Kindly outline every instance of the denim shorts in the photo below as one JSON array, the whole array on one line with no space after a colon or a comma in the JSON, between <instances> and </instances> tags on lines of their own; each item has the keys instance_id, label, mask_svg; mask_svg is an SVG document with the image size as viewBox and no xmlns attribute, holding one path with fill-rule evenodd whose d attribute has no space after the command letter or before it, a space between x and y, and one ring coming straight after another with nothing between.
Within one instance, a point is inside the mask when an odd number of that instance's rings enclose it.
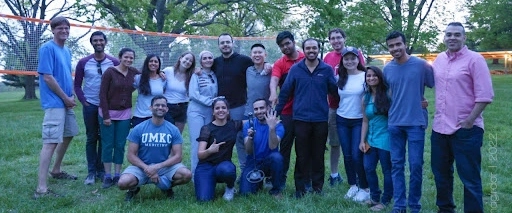
<instances>
[{"instance_id":1,"label":"denim shorts","mask_svg":"<svg viewBox=\"0 0 512 213\"><path fill-rule=\"evenodd\" d=\"M181 102L183 103L168 104L170 103L167 104L168 108L168 111L166 116L170 116L174 122L185 123L187 118L187 114L188 102Z\"/></svg>"}]
</instances>

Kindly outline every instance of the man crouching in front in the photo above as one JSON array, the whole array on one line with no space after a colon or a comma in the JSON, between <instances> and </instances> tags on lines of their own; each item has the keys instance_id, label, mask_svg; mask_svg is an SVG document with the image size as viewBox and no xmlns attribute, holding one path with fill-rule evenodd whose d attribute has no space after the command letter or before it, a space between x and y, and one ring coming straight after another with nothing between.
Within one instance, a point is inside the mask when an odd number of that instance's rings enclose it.
<instances>
[{"instance_id":1,"label":"man crouching in front","mask_svg":"<svg viewBox=\"0 0 512 213\"><path fill-rule=\"evenodd\" d=\"M131 165L125 169L120 178L118 185L121 190L128 190L126 196L125 201L130 201L140 190L140 186L149 183L153 183L166 194L167 197L172 199L174 194L172 187L178 185L188 183L191 179L191 172L181 163L182 157L182 144L183 140L177 127L169 122L165 121L164 117L168 110L166 97L161 96L157 96L152 99L150 109L152 112L152 118L141 123L132 129L126 140L130 142L128 147L127 158Z\"/></svg>"}]
</instances>

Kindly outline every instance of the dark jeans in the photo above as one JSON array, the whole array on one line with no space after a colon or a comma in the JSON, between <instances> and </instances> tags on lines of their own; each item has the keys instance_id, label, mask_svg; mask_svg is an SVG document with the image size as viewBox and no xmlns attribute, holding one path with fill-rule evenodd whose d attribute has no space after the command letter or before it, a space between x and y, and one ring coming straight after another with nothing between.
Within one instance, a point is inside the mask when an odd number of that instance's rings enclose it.
<instances>
[{"instance_id":1,"label":"dark jeans","mask_svg":"<svg viewBox=\"0 0 512 213\"><path fill-rule=\"evenodd\" d=\"M100 138L100 127L98 119L98 106L89 103L89 106L83 106L83 117L86 130L86 155L88 170L88 174L93 174L98 176L104 173L104 168L103 164L101 160L102 148L102 144Z\"/></svg>"},{"instance_id":2,"label":"dark jeans","mask_svg":"<svg viewBox=\"0 0 512 213\"><path fill-rule=\"evenodd\" d=\"M374 147L371 147L368 152L364 153L364 167L366 174L366 178L368 182L370 190L371 199L376 202L380 202L386 205L390 203L393 196L393 184L391 174L391 159L390 152L385 150ZM383 176L384 181L383 182L384 187L383 188L384 190L383 194L379 187L379 181L378 176L376 170L379 160L381 165ZM382 199L380 198L382 193Z\"/></svg>"},{"instance_id":3,"label":"dark jeans","mask_svg":"<svg viewBox=\"0 0 512 213\"><path fill-rule=\"evenodd\" d=\"M422 193L422 188L423 160L425 136L425 129L421 126L395 126L389 125L388 128L390 140L390 149L392 168L393 191L394 205L393 210L406 210L406 200L411 212L415 213L421 211L421 205L420 201ZM407 198L406 193L405 167L406 153L408 154L409 170L410 170L409 181L409 193ZM406 145L408 149L406 150Z\"/></svg>"},{"instance_id":4,"label":"dark jeans","mask_svg":"<svg viewBox=\"0 0 512 213\"><path fill-rule=\"evenodd\" d=\"M286 183L287 173L289 169L290 163L291 152L293 145L294 139L295 139L293 122L292 115L281 115L280 117L282 121L282 123L285 129L285 133L282 140L281 139L279 150L283 158L283 173L282 184L284 187Z\"/></svg>"},{"instance_id":5,"label":"dark jeans","mask_svg":"<svg viewBox=\"0 0 512 213\"><path fill-rule=\"evenodd\" d=\"M272 152L270 155L263 159L255 162L255 161L252 155L247 157L246 164L241 176L240 189L240 194L245 195L251 193L255 193L262 187L263 181L258 183L250 183L247 179L247 174L256 168L262 170L266 176L271 176L273 188L268 192L271 194L277 194L282 191L281 180L283 176L283 159L282 155L278 152Z\"/></svg>"},{"instance_id":6,"label":"dark jeans","mask_svg":"<svg viewBox=\"0 0 512 213\"><path fill-rule=\"evenodd\" d=\"M483 137L484 129L474 126L469 129L461 128L451 135L445 135L432 131L431 140L431 165L435 180L437 192L436 203L440 211L449 212L454 212L455 208L453 197L453 174L454 170L453 166L454 160L456 166L458 175L464 186L464 212L483 212L483 201L482 182L480 174L481 170L481 149L483 141Z\"/></svg>"},{"instance_id":7,"label":"dark jeans","mask_svg":"<svg viewBox=\"0 0 512 213\"><path fill-rule=\"evenodd\" d=\"M196 168L194 178L195 191L196 197L198 201L209 201L214 199L216 183L226 183L228 188L233 188L235 183L236 177L236 168L234 164L230 161L224 161L216 165L208 163L199 163Z\"/></svg>"},{"instance_id":8,"label":"dark jeans","mask_svg":"<svg viewBox=\"0 0 512 213\"><path fill-rule=\"evenodd\" d=\"M300 195L305 193L305 186L309 180L309 175L311 175L312 187L315 192L321 192L323 188L325 173L325 167L324 156L326 143L328 132L328 125L327 121L323 122L307 122L296 120L294 120L294 129L296 138L295 143L296 159L294 176L296 191L296 195Z\"/></svg>"},{"instance_id":9,"label":"dark jeans","mask_svg":"<svg viewBox=\"0 0 512 213\"><path fill-rule=\"evenodd\" d=\"M368 184L363 163L363 152L360 151L359 146L361 138L362 119L349 119L338 116L336 118L337 121L336 124L337 129L344 161L345 169L347 176L347 181L349 185L357 185L361 188L365 189L368 188Z\"/></svg>"}]
</instances>

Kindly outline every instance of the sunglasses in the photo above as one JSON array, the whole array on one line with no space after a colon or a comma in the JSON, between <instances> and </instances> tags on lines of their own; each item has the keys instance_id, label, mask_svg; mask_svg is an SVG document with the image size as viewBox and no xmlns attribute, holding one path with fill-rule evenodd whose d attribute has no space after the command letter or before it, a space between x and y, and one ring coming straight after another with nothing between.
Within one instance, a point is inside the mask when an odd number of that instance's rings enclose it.
<instances>
[{"instance_id":1,"label":"sunglasses","mask_svg":"<svg viewBox=\"0 0 512 213\"><path fill-rule=\"evenodd\" d=\"M98 74L102 75L101 63L99 62L97 62L97 70Z\"/></svg>"},{"instance_id":2,"label":"sunglasses","mask_svg":"<svg viewBox=\"0 0 512 213\"><path fill-rule=\"evenodd\" d=\"M209 78L210 78L212 83L215 83L215 81L212 75L210 74L208 74Z\"/></svg>"}]
</instances>

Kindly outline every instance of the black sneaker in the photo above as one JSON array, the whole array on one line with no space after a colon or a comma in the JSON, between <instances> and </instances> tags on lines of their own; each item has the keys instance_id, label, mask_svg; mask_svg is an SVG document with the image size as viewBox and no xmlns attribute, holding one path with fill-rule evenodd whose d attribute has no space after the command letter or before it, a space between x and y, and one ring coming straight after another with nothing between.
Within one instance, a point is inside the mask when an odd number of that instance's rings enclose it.
<instances>
[{"instance_id":1,"label":"black sneaker","mask_svg":"<svg viewBox=\"0 0 512 213\"><path fill-rule=\"evenodd\" d=\"M114 185L113 179L109 177L107 178L106 176L103 181L102 188L104 188L105 189L110 187Z\"/></svg>"},{"instance_id":2,"label":"black sneaker","mask_svg":"<svg viewBox=\"0 0 512 213\"><path fill-rule=\"evenodd\" d=\"M174 192L172 188L171 186L168 190L162 191L166 194L167 198L172 199L174 198Z\"/></svg>"},{"instance_id":3,"label":"black sneaker","mask_svg":"<svg viewBox=\"0 0 512 213\"><path fill-rule=\"evenodd\" d=\"M338 175L335 177L330 176L328 180L329 180L330 186L334 186L342 183L343 181L343 179L339 176L341 175Z\"/></svg>"},{"instance_id":4,"label":"black sneaker","mask_svg":"<svg viewBox=\"0 0 512 213\"><path fill-rule=\"evenodd\" d=\"M140 191L140 187L136 187L136 188L132 190L128 190L125 197L125 201L131 201L134 196Z\"/></svg>"},{"instance_id":5,"label":"black sneaker","mask_svg":"<svg viewBox=\"0 0 512 213\"><path fill-rule=\"evenodd\" d=\"M120 178L120 176L115 176L112 180L114 185L118 185L117 184Z\"/></svg>"}]
</instances>

